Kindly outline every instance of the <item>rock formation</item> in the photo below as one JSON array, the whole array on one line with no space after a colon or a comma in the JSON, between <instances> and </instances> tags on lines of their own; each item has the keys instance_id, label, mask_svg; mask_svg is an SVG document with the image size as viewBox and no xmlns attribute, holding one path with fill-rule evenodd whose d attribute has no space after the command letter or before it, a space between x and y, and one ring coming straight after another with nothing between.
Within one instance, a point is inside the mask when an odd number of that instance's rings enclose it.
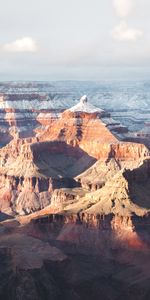
<instances>
[{"instance_id":1,"label":"rock formation","mask_svg":"<svg viewBox=\"0 0 150 300\"><path fill-rule=\"evenodd\" d=\"M1 198L0 205L2 211L23 214L28 214L34 211L42 209L51 203L51 197L54 199L53 190L63 188L73 188L82 186L84 190L95 190L100 189L105 185L107 190L107 181L119 172L123 168L133 168L138 167L143 160L149 156L149 151L144 145L140 144L121 142L112 134L102 121L101 117L108 114L100 109L95 107L89 103L87 97L83 96L78 104L70 109L65 111L58 117L54 118L50 118L50 122L46 129L35 137L23 139L15 139L0 150L0 186L1 190L0 197Z\"/></svg>"},{"instance_id":2,"label":"rock formation","mask_svg":"<svg viewBox=\"0 0 150 300\"><path fill-rule=\"evenodd\" d=\"M135 144L131 143L120 143L117 138L113 135L101 119L101 114L105 113L92 105L88 104L88 99L84 96L76 106L62 113L61 117L57 120L42 133L38 136L39 140L43 141L48 140L59 140L64 141L68 144L74 146L78 146L90 155L98 159L106 159L110 157L120 158L121 160L126 159L136 160L140 158L148 155L149 151L142 145Z\"/></svg>"},{"instance_id":3,"label":"rock formation","mask_svg":"<svg viewBox=\"0 0 150 300\"><path fill-rule=\"evenodd\" d=\"M110 131L103 119L109 117L108 113L90 104L86 96L83 96L78 104L60 114L56 112L40 112L37 118L42 127L37 129L34 137L26 138L19 138L16 134L14 139L4 147L0 149L0 275L1 282L0 289L0 299L52 299L56 300L65 299L106 299L114 300L119 299L140 300L149 299L150 292L149 287L149 254L150 236L149 232L150 220L150 152L143 144L121 141ZM17 122L21 124L21 112L6 110L6 121L10 126L17 127ZM15 116L16 112L18 117L18 122Z\"/></svg>"}]
</instances>

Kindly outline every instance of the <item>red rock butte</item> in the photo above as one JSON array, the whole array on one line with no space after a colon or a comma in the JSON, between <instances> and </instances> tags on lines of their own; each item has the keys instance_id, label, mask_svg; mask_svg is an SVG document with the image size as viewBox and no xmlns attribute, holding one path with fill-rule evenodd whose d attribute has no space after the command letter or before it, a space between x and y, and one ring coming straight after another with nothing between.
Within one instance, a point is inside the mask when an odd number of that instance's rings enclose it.
<instances>
[{"instance_id":1,"label":"red rock butte","mask_svg":"<svg viewBox=\"0 0 150 300\"><path fill-rule=\"evenodd\" d=\"M144 145L133 143L124 143L118 140L111 132L101 118L104 116L108 116L108 113L101 109L94 106L88 102L87 96L83 96L78 104L69 109L65 111L61 114L60 118L53 120L50 126L39 135L39 141L45 141L56 140L63 141L75 147L77 146L84 150L89 155L97 159L106 159L110 156L115 156L115 158L124 159L131 159L136 160L140 158L148 155L147 149Z\"/></svg>"}]
</instances>

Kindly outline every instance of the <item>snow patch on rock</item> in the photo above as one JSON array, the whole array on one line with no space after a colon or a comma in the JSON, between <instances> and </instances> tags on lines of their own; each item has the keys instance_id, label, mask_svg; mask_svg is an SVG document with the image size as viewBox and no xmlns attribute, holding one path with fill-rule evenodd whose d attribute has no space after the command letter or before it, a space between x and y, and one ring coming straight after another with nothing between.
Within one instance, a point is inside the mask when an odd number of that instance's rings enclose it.
<instances>
[{"instance_id":1,"label":"snow patch on rock","mask_svg":"<svg viewBox=\"0 0 150 300\"><path fill-rule=\"evenodd\" d=\"M101 109L96 107L96 106L93 105L88 102L88 99L86 95L85 95L81 97L80 102L76 104L76 105L69 109L69 111L74 112L79 112L94 113L102 113L105 111Z\"/></svg>"}]
</instances>

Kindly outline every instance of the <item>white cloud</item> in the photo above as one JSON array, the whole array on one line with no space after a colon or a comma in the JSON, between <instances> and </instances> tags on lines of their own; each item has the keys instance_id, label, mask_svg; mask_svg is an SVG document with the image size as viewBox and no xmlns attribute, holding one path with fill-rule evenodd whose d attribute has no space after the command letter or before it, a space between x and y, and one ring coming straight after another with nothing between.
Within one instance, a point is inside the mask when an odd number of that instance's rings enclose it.
<instances>
[{"instance_id":1,"label":"white cloud","mask_svg":"<svg viewBox=\"0 0 150 300\"><path fill-rule=\"evenodd\" d=\"M129 16L133 11L135 6L135 0L113 0L115 10L118 16L122 18Z\"/></svg>"},{"instance_id":2,"label":"white cloud","mask_svg":"<svg viewBox=\"0 0 150 300\"><path fill-rule=\"evenodd\" d=\"M18 39L12 42L8 43L4 45L4 50L10 52L36 52L37 50L37 46L36 42L33 38L29 37L24 37L19 39Z\"/></svg>"},{"instance_id":3,"label":"white cloud","mask_svg":"<svg viewBox=\"0 0 150 300\"><path fill-rule=\"evenodd\" d=\"M133 42L138 40L142 35L143 34L142 30L136 29L137 28L132 28L128 27L127 23L124 21L122 21L119 25L114 28L111 34L112 34L112 38L115 40L122 41L133 41Z\"/></svg>"}]
</instances>

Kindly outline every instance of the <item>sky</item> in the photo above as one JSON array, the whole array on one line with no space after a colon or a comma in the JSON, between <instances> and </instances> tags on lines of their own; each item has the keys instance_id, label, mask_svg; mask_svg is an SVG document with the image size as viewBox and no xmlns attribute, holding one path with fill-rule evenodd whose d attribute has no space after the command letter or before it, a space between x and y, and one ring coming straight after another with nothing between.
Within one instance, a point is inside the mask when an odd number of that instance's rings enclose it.
<instances>
[{"instance_id":1,"label":"sky","mask_svg":"<svg viewBox=\"0 0 150 300\"><path fill-rule=\"evenodd\" d=\"M0 18L0 80L94 80L129 79L133 80L150 78L150 20L149 16L150 8L150 0L23 0L1 1Z\"/></svg>"}]
</instances>

